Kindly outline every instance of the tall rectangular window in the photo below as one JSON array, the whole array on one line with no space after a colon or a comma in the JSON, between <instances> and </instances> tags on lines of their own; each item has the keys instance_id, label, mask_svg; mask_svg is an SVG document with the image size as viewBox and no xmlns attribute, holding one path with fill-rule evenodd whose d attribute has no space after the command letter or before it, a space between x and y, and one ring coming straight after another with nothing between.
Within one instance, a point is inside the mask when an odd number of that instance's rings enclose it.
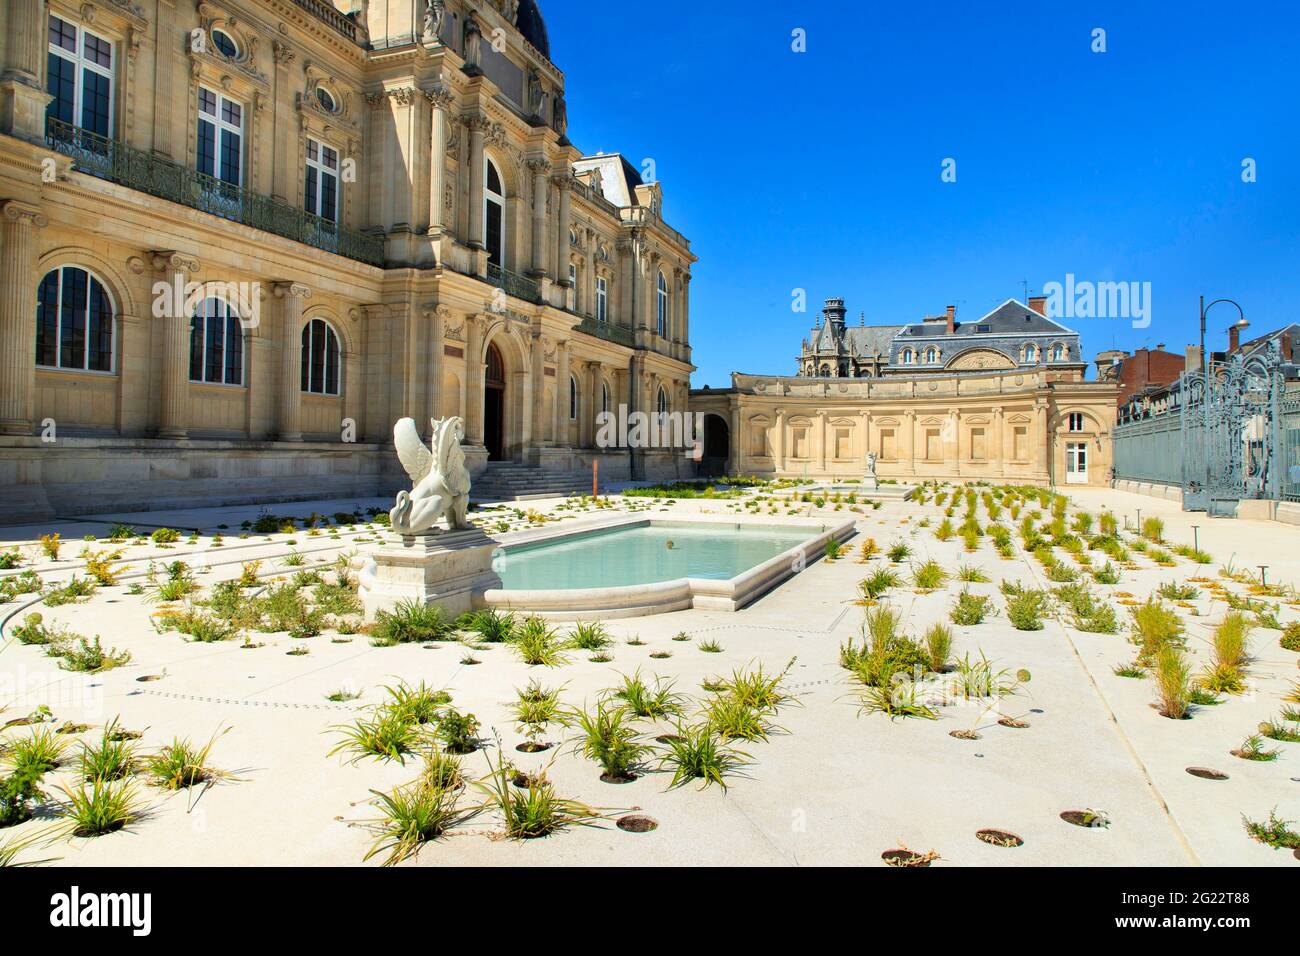
<instances>
[{"instance_id":1,"label":"tall rectangular window","mask_svg":"<svg viewBox=\"0 0 1300 956\"><path fill-rule=\"evenodd\" d=\"M1013 451L1014 459L1018 461L1027 461L1029 457L1029 453L1028 430L1027 426L1015 426L1013 433Z\"/></svg>"},{"instance_id":2,"label":"tall rectangular window","mask_svg":"<svg viewBox=\"0 0 1300 956\"><path fill-rule=\"evenodd\" d=\"M307 142L305 173L305 208L307 212L332 222L338 223L338 179L339 159L337 150L309 138Z\"/></svg>"},{"instance_id":3,"label":"tall rectangular window","mask_svg":"<svg viewBox=\"0 0 1300 956\"><path fill-rule=\"evenodd\" d=\"M47 106L47 117L84 129L104 137L112 136L113 84L113 43L81 26L51 15L49 19L47 69L47 92L53 97Z\"/></svg>"},{"instance_id":4,"label":"tall rectangular window","mask_svg":"<svg viewBox=\"0 0 1300 956\"><path fill-rule=\"evenodd\" d=\"M199 117L197 135L197 168L200 173L234 186L242 186L243 110L242 105L206 88L199 88Z\"/></svg>"},{"instance_id":5,"label":"tall rectangular window","mask_svg":"<svg viewBox=\"0 0 1300 956\"><path fill-rule=\"evenodd\" d=\"M577 312L580 308L580 300L577 276L577 265L571 262L568 267L568 274L570 286L569 293L569 300L570 310Z\"/></svg>"},{"instance_id":6,"label":"tall rectangular window","mask_svg":"<svg viewBox=\"0 0 1300 956\"><path fill-rule=\"evenodd\" d=\"M938 461L943 460L943 453L941 433L939 429L932 428L925 431L925 438L926 460L931 461Z\"/></svg>"},{"instance_id":7,"label":"tall rectangular window","mask_svg":"<svg viewBox=\"0 0 1300 956\"><path fill-rule=\"evenodd\" d=\"M987 460L987 448L986 433L984 428L972 428L970 434L970 459L973 461L983 461Z\"/></svg>"},{"instance_id":8,"label":"tall rectangular window","mask_svg":"<svg viewBox=\"0 0 1300 956\"><path fill-rule=\"evenodd\" d=\"M596 318L599 323L607 323L608 319L608 293L607 280L603 277L598 277L596 284Z\"/></svg>"}]
</instances>

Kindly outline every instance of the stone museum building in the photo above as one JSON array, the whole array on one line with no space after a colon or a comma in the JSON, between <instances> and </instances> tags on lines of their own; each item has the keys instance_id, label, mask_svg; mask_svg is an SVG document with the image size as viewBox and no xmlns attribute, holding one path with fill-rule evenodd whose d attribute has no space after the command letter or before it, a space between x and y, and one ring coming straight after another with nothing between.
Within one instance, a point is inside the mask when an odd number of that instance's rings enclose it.
<instances>
[{"instance_id":1,"label":"stone museum building","mask_svg":"<svg viewBox=\"0 0 1300 956\"><path fill-rule=\"evenodd\" d=\"M564 74L550 58L547 28L536 0L0 0L6 26L0 41L0 520L82 511L387 493L402 482L390 441L396 419L412 416L426 437L433 417L464 416L468 465L481 486L583 487L595 459L608 477L679 477L694 467L681 453L596 448L595 417L601 410L684 411L692 368L689 338L690 242L665 221L662 188L621 155L585 155L570 141Z\"/></svg>"},{"instance_id":2,"label":"stone museum building","mask_svg":"<svg viewBox=\"0 0 1300 956\"><path fill-rule=\"evenodd\" d=\"M704 466L711 472L789 477L861 477L868 452L878 455L877 473L883 478L1009 481L1042 484L1108 485L1111 471L1110 431L1115 421L1117 384L1086 381L1078 335L1044 315L1045 300L1033 297L1028 306L1012 299L970 324L958 323L951 306L945 315L906 325L846 327L844 299L827 299L824 315L800 352L798 376L767 376L733 373L731 388L692 390L691 410L704 414Z\"/></svg>"}]
</instances>

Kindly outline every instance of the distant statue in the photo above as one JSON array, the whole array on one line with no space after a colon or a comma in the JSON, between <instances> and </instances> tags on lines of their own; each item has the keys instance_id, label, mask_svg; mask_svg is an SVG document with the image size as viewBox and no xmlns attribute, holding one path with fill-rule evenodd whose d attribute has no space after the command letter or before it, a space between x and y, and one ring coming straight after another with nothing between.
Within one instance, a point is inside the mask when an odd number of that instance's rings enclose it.
<instances>
[{"instance_id":1,"label":"distant statue","mask_svg":"<svg viewBox=\"0 0 1300 956\"><path fill-rule=\"evenodd\" d=\"M471 13L466 20L464 30L464 49L465 71L472 74L479 72L480 66L482 33L476 17Z\"/></svg>"},{"instance_id":2,"label":"distant statue","mask_svg":"<svg viewBox=\"0 0 1300 956\"><path fill-rule=\"evenodd\" d=\"M461 443L464 436L464 419L455 417L433 421L432 450L425 445L412 418L403 418L394 426L394 441L397 454L413 485L412 491L399 493L390 515L392 530L405 537L428 533L444 516L451 531L473 529L466 517L469 503L470 477Z\"/></svg>"},{"instance_id":3,"label":"distant statue","mask_svg":"<svg viewBox=\"0 0 1300 956\"><path fill-rule=\"evenodd\" d=\"M873 452L868 452L866 456L867 474L861 482L863 486L873 490L879 490L879 481L876 473L877 455Z\"/></svg>"},{"instance_id":4,"label":"distant statue","mask_svg":"<svg viewBox=\"0 0 1300 956\"><path fill-rule=\"evenodd\" d=\"M543 86L540 74L535 70L531 70L528 77L528 107L530 116L541 117L544 109L547 95Z\"/></svg>"},{"instance_id":5,"label":"distant statue","mask_svg":"<svg viewBox=\"0 0 1300 956\"><path fill-rule=\"evenodd\" d=\"M567 104L565 98L561 95L555 96L552 120L552 124L554 129L563 140L567 136Z\"/></svg>"},{"instance_id":6,"label":"distant statue","mask_svg":"<svg viewBox=\"0 0 1300 956\"><path fill-rule=\"evenodd\" d=\"M435 40L439 38L445 21L445 0L426 0L423 25L423 35L426 40Z\"/></svg>"}]
</instances>

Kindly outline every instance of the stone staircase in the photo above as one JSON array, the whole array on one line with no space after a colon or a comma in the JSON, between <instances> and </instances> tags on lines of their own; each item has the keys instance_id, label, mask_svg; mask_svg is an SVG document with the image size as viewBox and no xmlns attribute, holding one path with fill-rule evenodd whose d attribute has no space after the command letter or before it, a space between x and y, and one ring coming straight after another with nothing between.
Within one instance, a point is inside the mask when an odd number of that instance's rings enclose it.
<instances>
[{"instance_id":1,"label":"stone staircase","mask_svg":"<svg viewBox=\"0 0 1300 956\"><path fill-rule=\"evenodd\" d=\"M591 493L591 477L589 473L557 472L511 462L490 462L485 473L474 479L471 489L471 498L476 501L512 501L538 497L552 497Z\"/></svg>"}]
</instances>

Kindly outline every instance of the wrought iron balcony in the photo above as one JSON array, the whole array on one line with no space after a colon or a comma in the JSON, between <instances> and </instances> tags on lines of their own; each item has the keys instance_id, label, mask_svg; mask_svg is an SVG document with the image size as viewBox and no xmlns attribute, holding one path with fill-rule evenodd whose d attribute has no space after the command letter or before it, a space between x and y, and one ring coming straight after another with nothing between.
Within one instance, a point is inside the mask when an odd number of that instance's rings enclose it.
<instances>
[{"instance_id":1,"label":"wrought iron balcony","mask_svg":"<svg viewBox=\"0 0 1300 956\"><path fill-rule=\"evenodd\" d=\"M47 146L73 159L76 170L170 201L361 262L383 267L385 241L357 232L283 202L229 184L172 161L163 159L59 120L47 118Z\"/></svg>"},{"instance_id":2,"label":"wrought iron balcony","mask_svg":"<svg viewBox=\"0 0 1300 956\"><path fill-rule=\"evenodd\" d=\"M538 282L489 262L487 277L489 283L504 290L508 295L537 304L542 304L541 290Z\"/></svg>"},{"instance_id":3,"label":"wrought iron balcony","mask_svg":"<svg viewBox=\"0 0 1300 956\"><path fill-rule=\"evenodd\" d=\"M591 318L585 318L578 325L574 326L574 330L621 345L631 348L635 346L635 336L632 330L619 326L599 322Z\"/></svg>"}]
</instances>

